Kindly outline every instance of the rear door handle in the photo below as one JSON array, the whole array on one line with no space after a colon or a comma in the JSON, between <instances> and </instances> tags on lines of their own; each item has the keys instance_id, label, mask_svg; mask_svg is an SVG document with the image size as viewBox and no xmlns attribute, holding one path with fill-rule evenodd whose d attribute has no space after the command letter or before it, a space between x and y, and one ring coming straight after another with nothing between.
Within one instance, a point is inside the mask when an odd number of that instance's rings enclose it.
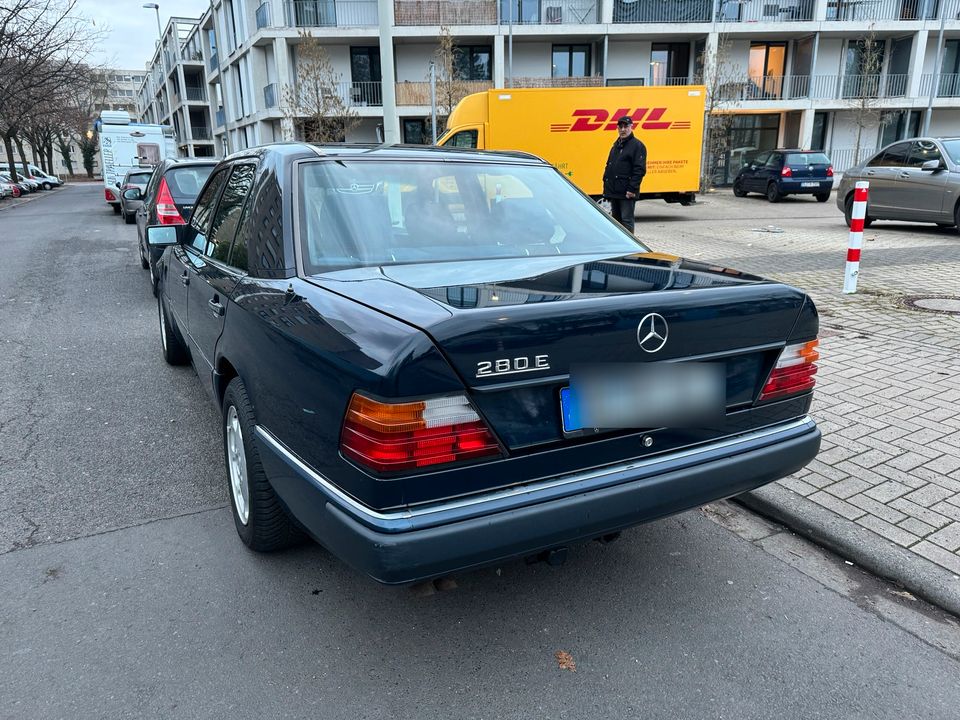
<instances>
[{"instance_id":1,"label":"rear door handle","mask_svg":"<svg viewBox=\"0 0 960 720\"><path fill-rule=\"evenodd\" d=\"M216 295L214 298L208 301L208 306L209 305L213 312L214 316L218 318L224 316L225 309L223 305L218 301L218 297Z\"/></svg>"},{"instance_id":2,"label":"rear door handle","mask_svg":"<svg viewBox=\"0 0 960 720\"><path fill-rule=\"evenodd\" d=\"M869 171L865 174L868 176L873 176L875 175L875 171Z\"/></svg>"},{"instance_id":3,"label":"rear door handle","mask_svg":"<svg viewBox=\"0 0 960 720\"><path fill-rule=\"evenodd\" d=\"M180 281L181 279L181 283L185 286L189 286L189 275L188 271L185 270L181 276Z\"/></svg>"},{"instance_id":4,"label":"rear door handle","mask_svg":"<svg viewBox=\"0 0 960 720\"><path fill-rule=\"evenodd\" d=\"M902 172L897 176L900 178L906 179L911 177L911 174L908 172Z\"/></svg>"}]
</instances>

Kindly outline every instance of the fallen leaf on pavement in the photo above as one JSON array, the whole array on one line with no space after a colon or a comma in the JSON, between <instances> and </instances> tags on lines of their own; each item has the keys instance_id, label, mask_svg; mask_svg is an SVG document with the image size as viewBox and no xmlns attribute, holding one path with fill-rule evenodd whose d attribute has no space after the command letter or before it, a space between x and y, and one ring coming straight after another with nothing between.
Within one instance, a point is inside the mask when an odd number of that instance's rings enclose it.
<instances>
[{"instance_id":1,"label":"fallen leaf on pavement","mask_svg":"<svg viewBox=\"0 0 960 720\"><path fill-rule=\"evenodd\" d=\"M560 650L560 651L555 652L555 657L561 670L569 670L576 673L576 665L572 657L568 652Z\"/></svg>"}]
</instances>

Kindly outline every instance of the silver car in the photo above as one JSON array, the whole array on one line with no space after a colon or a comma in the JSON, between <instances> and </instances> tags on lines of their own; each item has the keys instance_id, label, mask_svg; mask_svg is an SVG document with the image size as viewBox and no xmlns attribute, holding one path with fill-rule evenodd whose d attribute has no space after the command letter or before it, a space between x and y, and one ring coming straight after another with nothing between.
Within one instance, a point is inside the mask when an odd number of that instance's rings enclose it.
<instances>
[{"instance_id":1,"label":"silver car","mask_svg":"<svg viewBox=\"0 0 960 720\"><path fill-rule=\"evenodd\" d=\"M142 198L153 171L150 168L145 170L131 170L127 172L121 185L121 199L120 203L122 216L127 224L134 224L136 221L136 212L139 210L143 203L142 199L132 200L125 198L123 191L134 188L139 189L141 198Z\"/></svg>"},{"instance_id":2,"label":"silver car","mask_svg":"<svg viewBox=\"0 0 960 720\"><path fill-rule=\"evenodd\" d=\"M881 150L870 159L845 171L836 194L837 207L844 212L848 227L851 221L853 195L856 181L869 180L868 202L865 226L869 226L874 220L885 219L934 223L942 227L960 226L960 138L917 138L893 143Z\"/></svg>"}]
</instances>

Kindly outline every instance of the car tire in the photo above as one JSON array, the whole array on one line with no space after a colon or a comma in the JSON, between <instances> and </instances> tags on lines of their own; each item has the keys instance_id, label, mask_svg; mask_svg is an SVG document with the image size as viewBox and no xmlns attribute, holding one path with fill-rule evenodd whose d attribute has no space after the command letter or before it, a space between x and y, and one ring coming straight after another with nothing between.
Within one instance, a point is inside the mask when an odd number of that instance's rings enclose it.
<instances>
[{"instance_id":1,"label":"car tire","mask_svg":"<svg viewBox=\"0 0 960 720\"><path fill-rule=\"evenodd\" d=\"M133 214L125 213L124 217L126 225L127 224L135 224L136 220L135 215Z\"/></svg>"},{"instance_id":2,"label":"car tire","mask_svg":"<svg viewBox=\"0 0 960 720\"><path fill-rule=\"evenodd\" d=\"M119 205L119 204L115 205L112 205L113 212L115 215L119 215L121 213L121 209Z\"/></svg>"},{"instance_id":3,"label":"car tire","mask_svg":"<svg viewBox=\"0 0 960 720\"><path fill-rule=\"evenodd\" d=\"M776 183L771 182L767 187L766 196L769 202L776 203L780 201L783 197Z\"/></svg>"},{"instance_id":4,"label":"car tire","mask_svg":"<svg viewBox=\"0 0 960 720\"><path fill-rule=\"evenodd\" d=\"M844 218L848 228L852 225L852 216L853 194L851 193L847 198L844 205ZM864 229L869 228L873 223L873 219L867 214L864 219ZM867 208L869 211L869 202Z\"/></svg>"},{"instance_id":5,"label":"car tire","mask_svg":"<svg viewBox=\"0 0 960 720\"><path fill-rule=\"evenodd\" d=\"M828 192L826 193L819 193L815 194L815 197L818 202L823 203L827 202L830 197L830 193Z\"/></svg>"},{"instance_id":6,"label":"car tire","mask_svg":"<svg viewBox=\"0 0 960 720\"><path fill-rule=\"evenodd\" d=\"M147 258L144 254L143 245L138 241L138 250L140 257L141 267L144 269L149 269L150 267L149 262Z\"/></svg>"},{"instance_id":7,"label":"car tire","mask_svg":"<svg viewBox=\"0 0 960 720\"><path fill-rule=\"evenodd\" d=\"M52 184L48 182L44 182L43 184L42 182L42 186L45 191L48 191L52 189Z\"/></svg>"},{"instance_id":8,"label":"car tire","mask_svg":"<svg viewBox=\"0 0 960 720\"><path fill-rule=\"evenodd\" d=\"M256 420L252 404L241 379L235 376L229 383L224 395L222 421L224 452L231 508L238 535L247 547L257 552L270 552L283 549L303 541L303 534L284 509L266 476L253 435Z\"/></svg>"},{"instance_id":9,"label":"car tire","mask_svg":"<svg viewBox=\"0 0 960 720\"><path fill-rule=\"evenodd\" d=\"M733 189L733 193L735 197L741 198L746 197L748 193L743 188L742 184L739 180L734 182Z\"/></svg>"},{"instance_id":10,"label":"car tire","mask_svg":"<svg viewBox=\"0 0 960 720\"><path fill-rule=\"evenodd\" d=\"M158 297L158 315L163 355L166 362L171 365L185 365L189 360L189 355L183 339L175 325L175 321L169 317L162 298Z\"/></svg>"}]
</instances>

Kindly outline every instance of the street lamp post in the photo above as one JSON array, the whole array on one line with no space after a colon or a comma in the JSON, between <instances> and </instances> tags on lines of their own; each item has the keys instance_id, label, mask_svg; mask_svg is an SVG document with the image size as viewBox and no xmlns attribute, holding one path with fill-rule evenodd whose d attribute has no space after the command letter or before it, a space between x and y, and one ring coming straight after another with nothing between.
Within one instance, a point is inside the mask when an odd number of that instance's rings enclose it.
<instances>
[{"instance_id":1,"label":"street lamp post","mask_svg":"<svg viewBox=\"0 0 960 720\"><path fill-rule=\"evenodd\" d=\"M156 17L158 32L158 43L162 38L162 31L159 14L159 5L156 3L146 3L141 6L146 9L154 9L156 13Z\"/></svg>"}]
</instances>

